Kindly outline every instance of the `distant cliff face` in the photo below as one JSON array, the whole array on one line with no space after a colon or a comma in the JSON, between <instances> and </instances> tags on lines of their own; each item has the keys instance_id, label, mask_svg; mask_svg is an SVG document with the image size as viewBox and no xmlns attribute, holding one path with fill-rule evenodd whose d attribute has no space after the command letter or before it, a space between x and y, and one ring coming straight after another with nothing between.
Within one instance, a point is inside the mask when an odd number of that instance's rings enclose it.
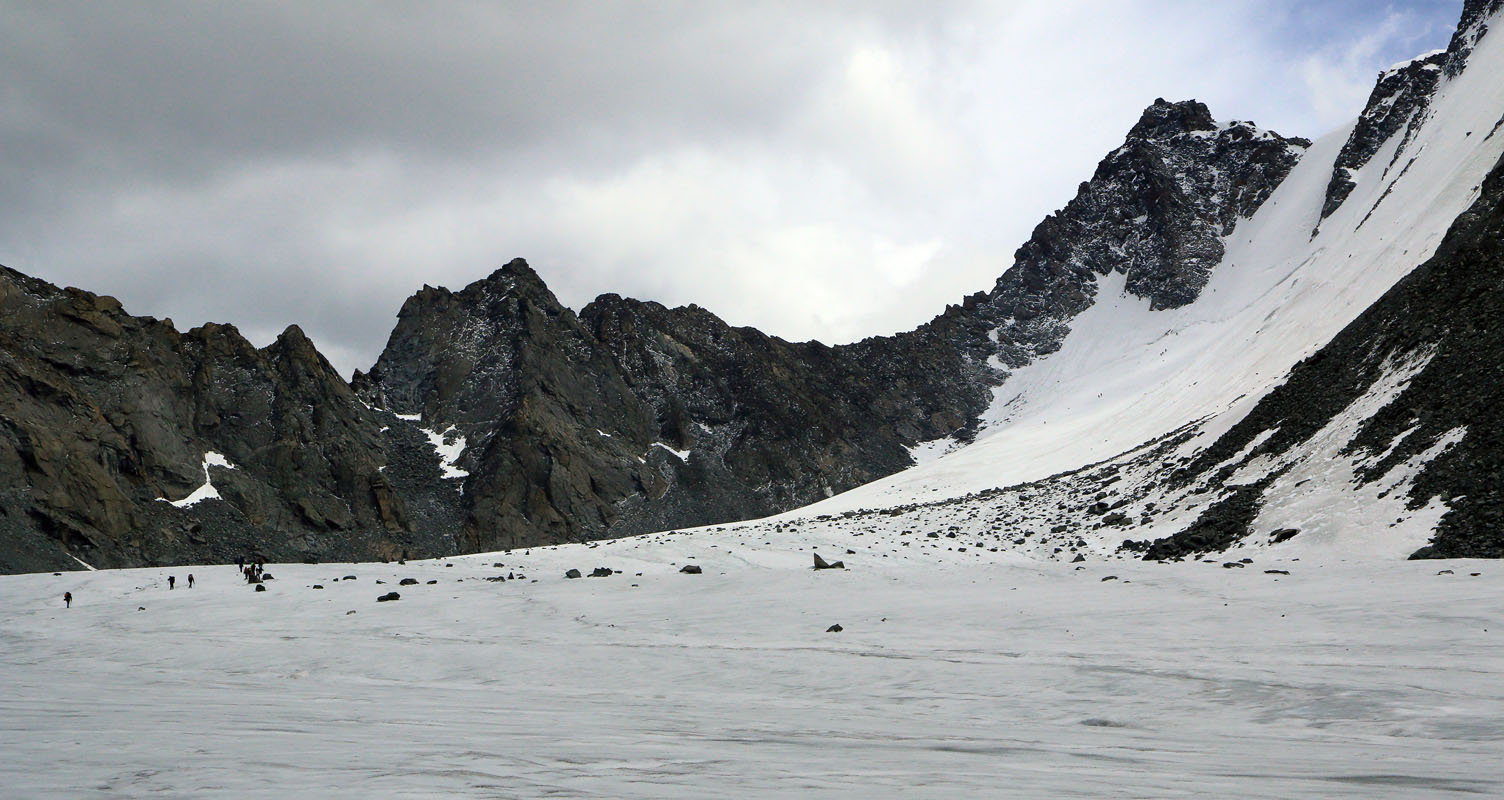
<instances>
[{"instance_id":1,"label":"distant cliff face","mask_svg":"<svg viewBox=\"0 0 1504 800\"><path fill-rule=\"evenodd\" d=\"M208 325L180 334L170 322L130 316L111 298L55 287L7 269L0 274L0 571L79 567L69 554L95 566L131 566L158 563L224 561L256 553L278 558L395 553L424 541L418 515L380 467L391 459L375 413L367 410L297 328L290 328L270 346L256 350L230 326ZM209 483L218 497L182 504Z\"/></svg>"},{"instance_id":2,"label":"distant cliff face","mask_svg":"<svg viewBox=\"0 0 1504 800\"><path fill-rule=\"evenodd\" d=\"M1266 199L1309 145L1238 123L1219 125L1201 103L1157 101L1067 207L1041 225L991 293L974 295L913 332L841 346L787 342L747 328L734 328L697 306L675 309L606 294L576 314L561 306L534 271L519 259L457 293L428 287L408 300L385 350L369 374L356 376L355 386L370 405L420 417L432 430L454 427L466 437L463 547L485 549L612 536L740 519L788 510L889 474L912 464L907 449L923 441L969 437L1007 371L1059 347L1073 317L1091 305L1099 274L1125 272L1129 289L1162 308L1192 303L1222 256L1222 237Z\"/></svg>"}]
</instances>

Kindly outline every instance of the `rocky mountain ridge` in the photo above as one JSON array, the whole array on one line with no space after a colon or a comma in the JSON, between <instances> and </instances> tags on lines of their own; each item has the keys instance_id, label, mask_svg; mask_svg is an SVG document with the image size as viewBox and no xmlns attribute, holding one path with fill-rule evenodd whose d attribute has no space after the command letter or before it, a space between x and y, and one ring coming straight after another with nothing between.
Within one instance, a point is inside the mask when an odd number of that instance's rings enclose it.
<instances>
[{"instance_id":1,"label":"rocky mountain ridge","mask_svg":"<svg viewBox=\"0 0 1504 800\"><path fill-rule=\"evenodd\" d=\"M913 331L837 346L791 342L728 324L698 306L674 308L607 294L575 313L520 258L458 291L426 286L404 303L387 346L371 369L344 382L296 326L258 350L229 325L206 325L180 334L170 321L128 315L115 300L0 270L0 572L221 561L256 555L271 559L355 559L416 557L595 539L764 516L820 500L906 468L925 443L972 441L1013 372L1059 350L1079 316L1094 306L1103 276L1119 274L1126 293L1161 311L1193 305L1224 258L1229 235L1260 209L1312 146L1241 122L1218 123L1202 103L1156 100L1066 206L1040 223L990 290L973 294ZM1354 194L1352 177L1393 144L1383 179L1391 189L1424 149L1417 141L1440 85L1461 73L1504 0L1469 0L1452 47L1385 72L1332 168L1320 219L1328 219ZM1082 525L1056 516L1108 517L1107 485L1130 485L1112 465L1080 473L1043 517L1060 536L1075 536ZM1157 491L1175 482L1162 473L1184 430L1147 444L1128 470ZM1257 488L1210 485L1209 466L1174 491L1205 491L1226 513ZM1435 552L1478 552L1471 528ZM1043 538L1038 546L1057 554L1078 544ZM1426 327L1442 349L1456 327ZM1005 496L1016 505L1045 491L1035 488Z\"/></svg>"},{"instance_id":2,"label":"rocky mountain ridge","mask_svg":"<svg viewBox=\"0 0 1504 800\"><path fill-rule=\"evenodd\" d=\"M1309 145L1240 123L1218 124L1202 103L1157 100L1067 206L1041 224L991 292L972 296L914 331L831 348L818 342L790 343L748 328L733 328L699 307L673 309L607 294L575 314L563 307L520 259L458 292L426 288L405 303L390 341L372 371L355 379L368 403L422 416L434 429L457 425L470 444L463 539L468 548L491 549L714 523L777 513L854 487L911 465L908 449L928 440L970 436L1006 372L1058 347L1073 317L1092 303L1097 276L1115 269L1126 274L1130 290L1165 308L1192 302L1222 255L1222 237L1258 208Z\"/></svg>"}]
</instances>

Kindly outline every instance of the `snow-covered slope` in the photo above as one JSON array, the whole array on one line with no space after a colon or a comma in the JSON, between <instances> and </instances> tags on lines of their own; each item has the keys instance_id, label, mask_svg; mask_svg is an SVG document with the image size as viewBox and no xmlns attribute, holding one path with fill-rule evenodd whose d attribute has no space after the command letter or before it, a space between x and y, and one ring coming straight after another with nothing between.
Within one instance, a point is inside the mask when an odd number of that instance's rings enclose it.
<instances>
[{"instance_id":1,"label":"snow-covered slope","mask_svg":"<svg viewBox=\"0 0 1504 800\"><path fill-rule=\"evenodd\" d=\"M1264 205L1225 239L1226 255L1196 302L1175 309L1151 310L1148 301L1124 293L1124 276L1115 272L1099 279L1097 303L1075 319L1060 350L1015 371L997 391L976 442L946 456L782 517L794 519L939 501L1046 478L1118 457L1193 423L1194 438L1177 446L1176 457L1191 454L1227 430L1286 376L1293 365L1313 353L1436 250L1452 221L1478 198L1479 185L1504 152L1504 135L1497 135L1504 108L1504 35L1479 40L1460 75L1442 78L1420 124L1390 137L1353 177L1353 190L1312 235L1321 216L1334 163L1348 142L1351 127L1317 141ZM1413 523L1414 530L1397 549L1423 544L1430 515ZM1177 516L1143 534L1162 534Z\"/></svg>"}]
</instances>

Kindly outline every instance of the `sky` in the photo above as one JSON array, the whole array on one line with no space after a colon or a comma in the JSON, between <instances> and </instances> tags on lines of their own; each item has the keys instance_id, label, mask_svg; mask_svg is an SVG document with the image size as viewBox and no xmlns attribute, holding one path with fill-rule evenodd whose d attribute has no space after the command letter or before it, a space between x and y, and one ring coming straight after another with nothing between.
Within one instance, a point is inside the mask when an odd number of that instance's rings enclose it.
<instances>
[{"instance_id":1,"label":"sky","mask_svg":"<svg viewBox=\"0 0 1504 800\"><path fill-rule=\"evenodd\" d=\"M566 305L578 309L602 292L710 309L734 325L752 325L787 339L839 343L915 327L967 294L990 288L1039 220L1068 201L1154 98L1203 100L1219 120L1250 120L1284 134L1314 137L1338 130L1360 111L1379 69L1447 43L1462 0L1218 0L960 0L837 2L190 2L116 3L0 0L0 263L50 281L118 297L131 313L172 318L181 331L208 321L233 323L258 346L296 322L343 373L370 366L384 344L403 300L425 284L462 288L514 257L525 257Z\"/></svg>"}]
</instances>

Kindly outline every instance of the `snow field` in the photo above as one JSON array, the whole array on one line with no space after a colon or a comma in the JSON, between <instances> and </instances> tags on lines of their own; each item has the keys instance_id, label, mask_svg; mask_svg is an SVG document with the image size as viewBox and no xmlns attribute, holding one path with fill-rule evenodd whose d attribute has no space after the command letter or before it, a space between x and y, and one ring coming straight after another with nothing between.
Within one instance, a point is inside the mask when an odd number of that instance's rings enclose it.
<instances>
[{"instance_id":1,"label":"snow field","mask_svg":"<svg viewBox=\"0 0 1504 800\"><path fill-rule=\"evenodd\" d=\"M880 557L869 536L790 534L765 546L762 533L727 529L396 565L270 565L269 592L255 593L227 566L0 577L0 749L5 797L229 797L270 790L287 797L731 797L735 796L1244 797L1409 797L1504 791L1503 574L1493 562L1275 562L1228 570L1215 563L1039 564L1002 552L919 561ZM815 572L807 567L814 547L850 569ZM200 586L167 592L164 576L190 571ZM621 569L609 578L562 579L565 569ZM684 563L702 564L701 576L677 573ZM377 604L376 596L395 589L401 600ZM61 608L62 591L74 592L74 608ZM509 572L526 580L486 582Z\"/></svg>"}]
</instances>

